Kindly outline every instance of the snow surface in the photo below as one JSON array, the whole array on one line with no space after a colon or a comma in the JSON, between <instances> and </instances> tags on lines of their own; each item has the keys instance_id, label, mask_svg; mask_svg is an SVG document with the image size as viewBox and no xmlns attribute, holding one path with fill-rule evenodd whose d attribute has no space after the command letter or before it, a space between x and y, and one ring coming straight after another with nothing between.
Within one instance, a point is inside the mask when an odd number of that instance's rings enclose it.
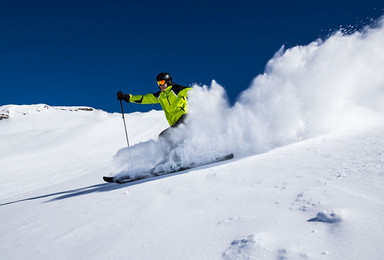
<instances>
[{"instance_id":1,"label":"snow surface","mask_svg":"<svg viewBox=\"0 0 384 260\"><path fill-rule=\"evenodd\" d=\"M170 154L187 162L234 151L235 159L178 173L139 181L123 185L104 183L101 176L112 174L135 174L154 165L163 156L156 135L168 126L162 111L125 114L131 148L127 149L121 114L112 114L86 107L54 107L47 105L8 105L0 107L0 250L2 259L383 259L384 207L384 75L384 30L379 21L376 27L345 35L338 33L325 40L286 50L282 48L269 62L265 73L256 77L234 106L228 105L224 88L214 81L211 86L196 86L190 95L191 112L185 141Z\"/></svg>"}]
</instances>

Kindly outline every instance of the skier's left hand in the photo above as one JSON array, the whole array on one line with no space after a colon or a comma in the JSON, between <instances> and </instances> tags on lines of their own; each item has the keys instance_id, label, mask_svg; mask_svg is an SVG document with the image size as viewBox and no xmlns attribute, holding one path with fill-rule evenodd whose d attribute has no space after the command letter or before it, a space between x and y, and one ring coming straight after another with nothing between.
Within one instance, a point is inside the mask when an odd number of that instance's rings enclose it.
<instances>
[{"instance_id":1,"label":"skier's left hand","mask_svg":"<svg viewBox=\"0 0 384 260\"><path fill-rule=\"evenodd\" d=\"M117 98L119 101L124 100L127 102L129 102L130 96L129 94L124 94L120 91L118 92L117 93Z\"/></svg>"}]
</instances>

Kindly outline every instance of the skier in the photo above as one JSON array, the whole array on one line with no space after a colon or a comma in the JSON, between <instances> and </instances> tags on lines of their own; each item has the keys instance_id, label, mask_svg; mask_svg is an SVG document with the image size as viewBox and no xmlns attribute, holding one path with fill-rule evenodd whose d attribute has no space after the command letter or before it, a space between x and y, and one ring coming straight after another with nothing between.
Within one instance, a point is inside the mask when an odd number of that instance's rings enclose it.
<instances>
[{"instance_id":1,"label":"skier","mask_svg":"<svg viewBox=\"0 0 384 260\"><path fill-rule=\"evenodd\" d=\"M166 118L170 126L159 134L160 143L164 157L159 163L146 174L141 174L133 176L103 176L105 182L125 183L146 178L150 176L155 176L189 169L200 166L232 159L234 157L233 153L208 158L202 161L191 161L183 162L175 149L173 154L172 149L186 137L186 132L183 128L186 123L186 119L188 112L188 104L187 97L188 93L192 88L176 84L172 82L172 78L169 73L161 72L156 78L160 91L153 93L142 95L123 94L121 91L117 92L117 100L141 104L152 104L159 103L162 107L165 113Z\"/></svg>"},{"instance_id":2,"label":"skier","mask_svg":"<svg viewBox=\"0 0 384 260\"><path fill-rule=\"evenodd\" d=\"M187 99L188 91L192 89L192 88L176 84L172 82L172 78L170 74L165 72L162 72L157 75L156 80L160 91L143 95L123 94L121 91L117 92L117 99L121 101L122 100L129 102L141 104L154 104L159 103L164 111L167 120L170 126L159 134L160 141L165 141L171 148L175 145L174 130L180 126L185 124L185 120L188 112L188 103Z\"/></svg>"}]
</instances>

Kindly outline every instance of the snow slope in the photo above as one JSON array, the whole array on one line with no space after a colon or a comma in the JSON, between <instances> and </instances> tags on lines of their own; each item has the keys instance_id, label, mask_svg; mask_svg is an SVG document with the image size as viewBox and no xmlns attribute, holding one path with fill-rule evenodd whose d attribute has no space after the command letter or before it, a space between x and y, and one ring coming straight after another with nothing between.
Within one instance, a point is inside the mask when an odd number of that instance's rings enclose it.
<instances>
[{"instance_id":1,"label":"snow slope","mask_svg":"<svg viewBox=\"0 0 384 260\"><path fill-rule=\"evenodd\" d=\"M60 108L43 106L44 110L1 121L1 153L0 248L4 259L273 259L381 259L384 254L381 235L384 231L384 156L384 125L362 130L326 135L278 148L269 152L176 174L125 185L105 184L101 178L110 168L117 149L125 144L120 115L96 111L71 112ZM127 114L127 122L140 122L139 129L144 132L151 118L162 122L162 112L153 111L147 114ZM309 222L321 212L330 218L328 222ZM53 122L59 116L66 119L66 123L47 126L46 122ZM35 110L36 106L19 107L10 105L9 110ZM19 133L15 130L26 121Z\"/></svg>"},{"instance_id":2,"label":"snow slope","mask_svg":"<svg viewBox=\"0 0 384 260\"><path fill-rule=\"evenodd\" d=\"M230 151L235 152L235 159L213 165L123 185L103 183L101 176L121 172L137 171L132 162L139 162L140 167L148 167L159 154L157 136L167 125L162 111L126 114L131 149L126 148L122 116L84 107L53 107L46 105L8 105L0 107L0 248L1 259L382 259L384 255L382 235L384 231L384 76L383 28L380 21L377 26L347 35L335 34L326 40L278 52L269 63L265 74L258 76L233 107L227 104L224 88L215 82L210 86L195 87L190 96L191 113L187 138L172 154L188 161Z\"/></svg>"}]
</instances>

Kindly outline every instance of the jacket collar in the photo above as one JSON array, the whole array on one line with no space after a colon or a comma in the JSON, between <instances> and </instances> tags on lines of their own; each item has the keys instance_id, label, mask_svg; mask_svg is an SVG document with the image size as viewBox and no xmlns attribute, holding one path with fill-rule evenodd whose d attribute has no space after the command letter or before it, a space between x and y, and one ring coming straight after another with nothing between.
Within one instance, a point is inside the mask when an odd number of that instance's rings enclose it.
<instances>
[{"instance_id":1,"label":"jacket collar","mask_svg":"<svg viewBox=\"0 0 384 260\"><path fill-rule=\"evenodd\" d=\"M164 91L161 91L161 93L166 93L170 91L172 87L172 85L168 86Z\"/></svg>"}]
</instances>

